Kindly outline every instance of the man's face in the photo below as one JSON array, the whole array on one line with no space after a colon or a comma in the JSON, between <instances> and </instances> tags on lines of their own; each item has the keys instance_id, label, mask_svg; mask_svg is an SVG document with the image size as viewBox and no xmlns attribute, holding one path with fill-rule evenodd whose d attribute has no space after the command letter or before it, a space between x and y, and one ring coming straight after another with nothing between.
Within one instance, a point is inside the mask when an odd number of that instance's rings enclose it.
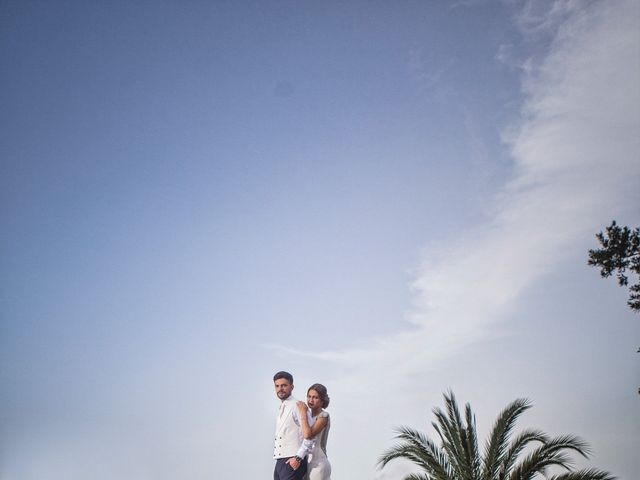
<instances>
[{"instance_id":1,"label":"man's face","mask_svg":"<svg viewBox=\"0 0 640 480\"><path fill-rule=\"evenodd\" d=\"M280 400L284 400L288 398L291 394L293 389L293 384L289 383L289 381L285 379L277 379L274 383L276 395Z\"/></svg>"}]
</instances>

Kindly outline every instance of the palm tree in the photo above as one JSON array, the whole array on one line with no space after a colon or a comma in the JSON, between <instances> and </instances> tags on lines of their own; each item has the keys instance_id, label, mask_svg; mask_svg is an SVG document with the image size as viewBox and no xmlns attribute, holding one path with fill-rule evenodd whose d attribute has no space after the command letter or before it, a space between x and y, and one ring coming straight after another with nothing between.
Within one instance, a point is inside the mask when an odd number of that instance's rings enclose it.
<instances>
[{"instance_id":1,"label":"palm tree","mask_svg":"<svg viewBox=\"0 0 640 480\"><path fill-rule=\"evenodd\" d=\"M420 432L407 427L399 427L396 439L401 441L382 455L378 466L382 468L394 459L401 458L409 460L421 468L424 473L406 475L403 480L531 480L544 477L550 480L612 480L616 478L607 472L595 469L573 470L568 452L575 452L588 459L589 449L586 443L576 436L566 435L550 438L540 430L526 429L513 437L513 430L517 418L532 405L525 399L515 400L502 411L495 422L481 456L477 436L475 417L469 404L465 406L464 423L454 395L451 391L444 395L446 412L439 408L432 410L438 420L432 424L440 439L441 446ZM557 475L547 476L548 467L560 467L566 471Z\"/></svg>"}]
</instances>

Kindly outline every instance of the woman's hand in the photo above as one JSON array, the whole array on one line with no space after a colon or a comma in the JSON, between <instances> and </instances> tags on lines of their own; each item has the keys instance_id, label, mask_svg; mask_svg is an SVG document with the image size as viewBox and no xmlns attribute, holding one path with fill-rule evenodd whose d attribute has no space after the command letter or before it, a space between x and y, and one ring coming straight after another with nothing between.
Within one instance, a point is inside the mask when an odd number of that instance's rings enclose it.
<instances>
[{"instance_id":1,"label":"woman's hand","mask_svg":"<svg viewBox=\"0 0 640 480\"><path fill-rule=\"evenodd\" d=\"M311 430L309 424L308 412L308 408L306 404L301 401L297 401L297 405L299 412L299 417L300 425L302 429L303 437L307 439L311 438Z\"/></svg>"}]
</instances>

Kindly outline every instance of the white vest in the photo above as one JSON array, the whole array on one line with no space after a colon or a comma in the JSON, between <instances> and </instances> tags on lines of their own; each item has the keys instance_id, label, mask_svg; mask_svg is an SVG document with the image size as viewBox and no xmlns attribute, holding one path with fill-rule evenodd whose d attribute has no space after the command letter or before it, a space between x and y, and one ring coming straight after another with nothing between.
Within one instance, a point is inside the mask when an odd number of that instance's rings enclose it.
<instances>
[{"instance_id":1,"label":"white vest","mask_svg":"<svg viewBox=\"0 0 640 480\"><path fill-rule=\"evenodd\" d=\"M282 402L282 414L278 413L276 424L274 448L274 459L292 457L297 454L303 440L301 429L294 419L293 414L296 408L296 399L291 396Z\"/></svg>"}]
</instances>

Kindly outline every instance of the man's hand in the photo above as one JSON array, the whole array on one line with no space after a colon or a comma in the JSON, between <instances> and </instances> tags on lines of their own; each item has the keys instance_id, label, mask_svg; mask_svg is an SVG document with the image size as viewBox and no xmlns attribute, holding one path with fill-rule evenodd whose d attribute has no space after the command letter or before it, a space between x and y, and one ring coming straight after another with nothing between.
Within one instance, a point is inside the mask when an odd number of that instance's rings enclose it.
<instances>
[{"instance_id":1,"label":"man's hand","mask_svg":"<svg viewBox=\"0 0 640 480\"><path fill-rule=\"evenodd\" d=\"M294 471L298 469L300 467L301 463L302 462L298 460L298 457L292 457L288 459L286 463L289 464Z\"/></svg>"}]
</instances>

